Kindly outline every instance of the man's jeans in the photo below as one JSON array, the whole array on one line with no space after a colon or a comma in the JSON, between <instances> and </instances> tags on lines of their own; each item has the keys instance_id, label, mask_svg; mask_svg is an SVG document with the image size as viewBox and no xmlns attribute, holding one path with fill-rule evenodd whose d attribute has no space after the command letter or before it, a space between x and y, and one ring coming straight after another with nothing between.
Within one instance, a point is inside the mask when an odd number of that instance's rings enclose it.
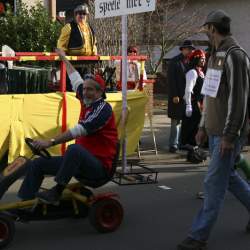
<instances>
[{"instance_id":1,"label":"man's jeans","mask_svg":"<svg viewBox=\"0 0 250 250\"><path fill-rule=\"evenodd\" d=\"M40 157L33 160L28 163L28 167L26 175L19 191L18 196L22 199L33 199L38 191L41 185L45 175L50 175L55 176L55 181L59 184L63 185L67 185L73 176L81 178L85 177L91 179L100 179L107 178L107 173L101 162L95 157L85 149L81 145L73 144L68 146L64 156L59 156L51 157L51 159L47 159Z\"/></svg>"},{"instance_id":2,"label":"man's jeans","mask_svg":"<svg viewBox=\"0 0 250 250\"><path fill-rule=\"evenodd\" d=\"M248 183L243 179L239 175L234 169L234 164L236 156L240 151L242 145L242 141L238 140L235 144L235 149L227 153L221 158L219 150L221 139L221 137L215 136L209 136L209 146L211 158L207 174L204 181L204 194L205 196L203 206L194 220L192 226L189 236L194 239L204 241L208 240L211 230L216 221L219 212L222 206L227 189L244 205L250 213L250 187Z\"/></svg>"},{"instance_id":3,"label":"man's jeans","mask_svg":"<svg viewBox=\"0 0 250 250\"><path fill-rule=\"evenodd\" d=\"M179 144L180 127L180 120L172 119L171 120L171 124L169 140L169 147L173 147L178 148Z\"/></svg>"}]
</instances>

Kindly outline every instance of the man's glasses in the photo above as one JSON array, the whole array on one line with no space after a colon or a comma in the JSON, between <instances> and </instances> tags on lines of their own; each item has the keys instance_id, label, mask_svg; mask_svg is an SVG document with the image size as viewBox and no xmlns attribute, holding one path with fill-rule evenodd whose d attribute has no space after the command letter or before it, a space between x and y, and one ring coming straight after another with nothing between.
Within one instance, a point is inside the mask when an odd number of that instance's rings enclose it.
<instances>
[{"instance_id":1,"label":"man's glasses","mask_svg":"<svg viewBox=\"0 0 250 250\"><path fill-rule=\"evenodd\" d=\"M137 50L131 50L129 51L127 52L129 53L137 53Z\"/></svg>"}]
</instances>

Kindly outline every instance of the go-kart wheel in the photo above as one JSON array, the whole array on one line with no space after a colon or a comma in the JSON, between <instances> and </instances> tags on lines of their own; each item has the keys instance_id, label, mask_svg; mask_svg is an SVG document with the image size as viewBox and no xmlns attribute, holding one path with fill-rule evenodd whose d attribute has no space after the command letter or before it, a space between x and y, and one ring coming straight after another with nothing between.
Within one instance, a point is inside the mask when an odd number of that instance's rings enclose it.
<instances>
[{"instance_id":1,"label":"go-kart wheel","mask_svg":"<svg viewBox=\"0 0 250 250\"><path fill-rule=\"evenodd\" d=\"M123 209L121 205L117 200L109 198L110 199L99 200L93 203L89 211L89 218L90 222L95 229L99 232L103 233L112 232L116 230L120 225L122 221L123 217Z\"/></svg>"},{"instance_id":2,"label":"go-kart wheel","mask_svg":"<svg viewBox=\"0 0 250 250\"><path fill-rule=\"evenodd\" d=\"M15 231L15 224L12 218L11 218L7 215L3 214L0 214L0 249L2 249L11 243L14 237Z\"/></svg>"},{"instance_id":3,"label":"go-kart wheel","mask_svg":"<svg viewBox=\"0 0 250 250\"><path fill-rule=\"evenodd\" d=\"M50 159L51 157L50 153L45 149L40 150L36 149L33 145L33 139L29 138L25 138L25 141L26 143L29 147L35 156L36 155L37 155L47 159Z\"/></svg>"}]
</instances>

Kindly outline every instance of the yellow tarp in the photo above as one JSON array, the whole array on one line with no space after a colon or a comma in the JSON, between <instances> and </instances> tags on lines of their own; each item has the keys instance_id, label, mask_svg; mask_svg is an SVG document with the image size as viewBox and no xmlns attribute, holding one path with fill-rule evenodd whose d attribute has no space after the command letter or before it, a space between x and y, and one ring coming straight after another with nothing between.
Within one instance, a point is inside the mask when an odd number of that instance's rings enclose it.
<instances>
[{"instance_id":1,"label":"yellow tarp","mask_svg":"<svg viewBox=\"0 0 250 250\"><path fill-rule=\"evenodd\" d=\"M41 138L45 139L53 137L61 132L62 116L62 93L51 93L49 94L27 94L5 95L0 95L0 115L1 119L0 128L0 159L6 151L9 150L8 157L8 161L11 162L20 155L29 157L31 153L24 141L24 137L37 138ZM141 92L129 92L127 97L129 112L127 124L127 155L134 153L142 131L144 123L145 105L147 102L147 98L145 94ZM79 102L75 97L75 93L66 93L67 107L67 128L73 127L78 121L80 106ZM107 101L112 105L115 115L117 123L120 122L122 106L122 93L107 93ZM58 155L61 153L59 145L48 150L54 155ZM121 128L118 124L119 133L121 132Z\"/></svg>"}]
</instances>

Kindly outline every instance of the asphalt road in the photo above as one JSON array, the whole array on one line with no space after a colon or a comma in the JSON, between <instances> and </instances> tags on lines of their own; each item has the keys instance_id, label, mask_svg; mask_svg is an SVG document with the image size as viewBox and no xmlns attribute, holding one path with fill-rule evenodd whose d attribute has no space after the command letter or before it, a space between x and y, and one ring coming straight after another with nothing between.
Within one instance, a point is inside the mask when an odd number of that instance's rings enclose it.
<instances>
[{"instance_id":1,"label":"asphalt road","mask_svg":"<svg viewBox=\"0 0 250 250\"><path fill-rule=\"evenodd\" d=\"M191 224L193 217L200 207L202 202L195 197L197 191L201 191L203 177L206 171L206 167L187 164L180 165L160 165L150 166L160 170L159 180L158 184L126 186L119 186L115 184L109 184L102 188L96 190L97 194L104 191L112 191L118 193L125 212L123 222L120 228L115 232L107 234L100 234L95 231L89 223L87 219L66 219L54 221L38 222L31 222L27 224L16 223L16 234L14 240L9 249L14 250L25 250L29 249L44 250L64 250L75 249L98 250L172 250L176 249L176 245L185 237ZM245 234L244 229L249 217L246 211L234 197L228 194L225 201L225 204L209 241L209 250L250 250L250 234ZM15 190L19 188L17 183L10 190L6 197L7 200L13 200L15 195Z\"/></svg>"},{"instance_id":2,"label":"asphalt road","mask_svg":"<svg viewBox=\"0 0 250 250\"><path fill-rule=\"evenodd\" d=\"M206 171L206 167L201 165L193 165L187 164L184 160L180 160L179 155L171 155L167 153L167 145L170 122L166 115L166 110L162 108L155 111L154 124L157 146L161 154L158 158L152 155L144 156L148 161L148 166L159 171L159 182L156 184L146 185L120 186L111 183L94 191L97 193L108 191L118 193L125 212L123 222L120 228L115 232L108 234L100 234L96 232L89 223L87 219L66 219L54 221L34 222L27 224L16 223L16 235L9 249L14 250L73 250L77 249L86 250L172 250L176 249L176 245L185 238L191 224L193 217L198 211L203 201L196 199L196 192L202 190L202 182ZM225 203L218 220L211 235L209 243L209 250L250 250L250 234L246 234L244 230L249 217L247 211L232 195L228 194L225 199ZM152 138L147 123L141 138L141 146L147 149L153 149ZM12 201L16 199L15 194L21 182L17 182L11 187L4 200L7 201ZM52 181L48 179L47 184L52 186ZM250 155L247 151L246 156L250 161ZM177 162L183 163L178 165Z\"/></svg>"}]
</instances>

